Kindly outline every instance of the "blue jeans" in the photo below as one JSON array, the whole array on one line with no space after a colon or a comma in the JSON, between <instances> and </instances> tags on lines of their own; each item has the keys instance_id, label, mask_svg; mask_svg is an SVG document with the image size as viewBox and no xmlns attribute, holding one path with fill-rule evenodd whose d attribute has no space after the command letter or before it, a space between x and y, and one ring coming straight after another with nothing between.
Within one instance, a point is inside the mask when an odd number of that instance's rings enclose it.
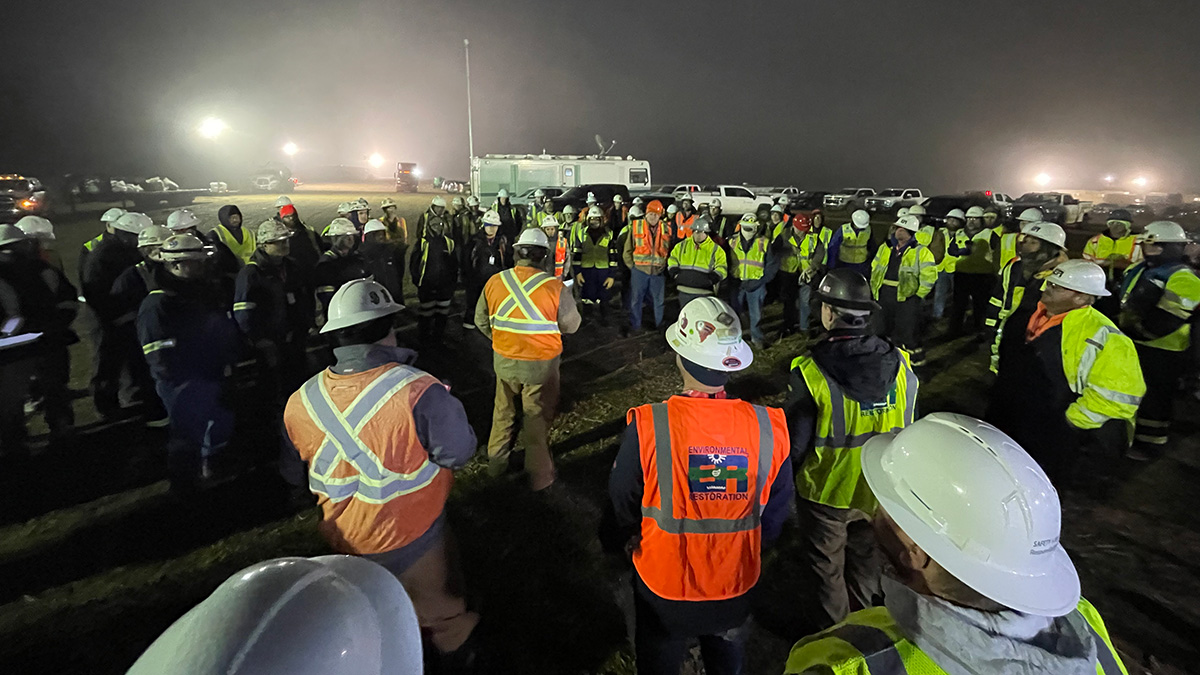
<instances>
[{"instance_id":1,"label":"blue jeans","mask_svg":"<svg viewBox=\"0 0 1200 675\"><path fill-rule=\"evenodd\" d=\"M738 304L739 310L743 305L748 307L751 337L752 341L758 342L764 339L760 324L762 307L766 294L766 286L761 286L755 290L746 290L744 284L738 291Z\"/></svg>"},{"instance_id":2,"label":"blue jeans","mask_svg":"<svg viewBox=\"0 0 1200 675\"><path fill-rule=\"evenodd\" d=\"M809 284L801 284L798 291L799 319L799 328L801 331L810 329L812 286Z\"/></svg>"},{"instance_id":3,"label":"blue jeans","mask_svg":"<svg viewBox=\"0 0 1200 675\"><path fill-rule=\"evenodd\" d=\"M631 273L630 319L631 327L635 329L640 329L642 325L642 310L647 294L652 299L655 322L655 326L661 326L663 322L664 310L665 286L666 280L664 275L650 275L634 268Z\"/></svg>"},{"instance_id":4,"label":"blue jeans","mask_svg":"<svg viewBox=\"0 0 1200 675\"><path fill-rule=\"evenodd\" d=\"M933 309L933 318L938 319L945 317L946 306L952 295L953 285L953 275L947 272L940 272L934 288Z\"/></svg>"}]
</instances>

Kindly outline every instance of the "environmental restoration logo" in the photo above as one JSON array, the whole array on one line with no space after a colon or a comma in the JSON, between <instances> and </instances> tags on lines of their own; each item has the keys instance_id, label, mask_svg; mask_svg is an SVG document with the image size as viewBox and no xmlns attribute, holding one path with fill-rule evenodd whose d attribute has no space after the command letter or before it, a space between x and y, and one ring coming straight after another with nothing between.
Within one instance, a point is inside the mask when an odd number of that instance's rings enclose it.
<instances>
[{"instance_id":1,"label":"environmental restoration logo","mask_svg":"<svg viewBox=\"0 0 1200 675\"><path fill-rule=\"evenodd\" d=\"M747 449L738 447L693 446L689 448L689 473L690 499L695 501L704 500L749 500L748 470L749 466L749 454Z\"/></svg>"}]
</instances>

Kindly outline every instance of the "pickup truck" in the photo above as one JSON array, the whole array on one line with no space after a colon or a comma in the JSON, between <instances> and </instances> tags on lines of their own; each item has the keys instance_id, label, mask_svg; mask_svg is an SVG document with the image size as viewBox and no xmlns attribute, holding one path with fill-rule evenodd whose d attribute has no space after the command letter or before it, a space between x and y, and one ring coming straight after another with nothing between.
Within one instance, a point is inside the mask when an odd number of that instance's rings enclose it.
<instances>
[{"instance_id":1,"label":"pickup truck","mask_svg":"<svg viewBox=\"0 0 1200 675\"><path fill-rule=\"evenodd\" d=\"M735 185L706 185L699 191L691 191L692 198L697 205L715 199L720 199L723 213L738 216L757 211L760 206L772 206L772 200L768 197L759 196L746 187ZM677 199L683 195L685 191L678 190L674 193Z\"/></svg>"},{"instance_id":2,"label":"pickup truck","mask_svg":"<svg viewBox=\"0 0 1200 675\"><path fill-rule=\"evenodd\" d=\"M10 174L1 174L0 179L0 222L9 223L15 222L25 215L45 215L48 211L47 193L40 181L36 178Z\"/></svg>"},{"instance_id":3,"label":"pickup truck","mask_svg":"<svg viewBox=\"0 0 1200 675\"><path fill-rule=\"evenodd\" d=\"M1041 210L1046 221L1056 223L1062 226L1079 224L1083 222L1092 202L1082 202L1069 194L1054 192L1028 193L1014 201L1011 213L1018 214L1028 208L1036 208Z\"/></svg>"},{"instance_id":4,"label":"pickup truck","mask_svg":"<svg viewBox=\"0 0 1200 675\"><path fill-rule=\"evenodd\" d=\"M874 189L870 188L845 188L835 193L826 196L824 200L824 204L827 209L838 209L847 210L863 207L866 199L876 194Z\"/></svg>"},{"instance_id":5,"label":"pickup truck","mask_svg":"<svg viewBox=\"0 0 1200 675\"><path fill-rule=\"evenodd\" d=\"M892 212L902 207L913 206L925 200L921 190L913 188L906 189L892 188L880 192L875 195L865 199L865 209L870 212Z\"/></svg>"}]
</instances>

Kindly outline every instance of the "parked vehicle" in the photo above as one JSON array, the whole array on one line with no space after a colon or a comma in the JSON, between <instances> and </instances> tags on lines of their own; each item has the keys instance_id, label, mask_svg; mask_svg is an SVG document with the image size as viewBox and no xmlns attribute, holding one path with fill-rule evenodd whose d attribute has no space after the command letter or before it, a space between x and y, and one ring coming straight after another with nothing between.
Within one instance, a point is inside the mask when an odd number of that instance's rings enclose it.
<instances>
[{"instance_id":1,"label":"parked vehicle","mask_svg":"<svg viewBox=\"0 0 1200 675\"><path fill-rule=\"evenodd\" d=\"M865 209L870 212L893 212L903 207L916 205L923 200L924 196L919 189L913 188L904 189L900 188L891 188L880 192L873 196L867 197L864 201Z\"/></svg>"},{"instance_id":2,"label":"parked vehicle","mask_svg":"<svg viewBox=\"0 0 1200 675\"><path fill-rule=\"evenodd\" d=\"M408 162L398 162L395 175L396 183L396 192L407 192L416 193L418 189L421 172L416 163Z\"/></svg>"},{"instance_id":3,"label":"parked vehicle","mask_svg":"<svg viewBox=\"0 0 1200 675\"><path fill-rule=\"evenodd\" d=\"M568 189L560 186L539 186L527 190L509 200L514 204L522 206L528 206L537 190L541 190L550 198L558 197Z\"/></svg>"},{"instance_id":4,"label":"parked vehicle","mask_svg":"<svg viewBox=\"0 0 1200 675\"><path fill-rule=\"evenodd\" d=\"M627 186L621 184L605 183L586 184L573 187L552 199L555 211L561 212L563 208L569 204L581 211L585 206L588 193L594 194L598 205L605 209L611 206L614 194L620 194L625 203L631 203L631 197Z\"/></svg>"},{"instance_id":5,"label":"parked vehicle","mask_svg":"<svg viewBox=\"0 0 1200 675\"><path fill-rule=\"evenodd\" d=\"M252 191L276 193L293 191L297 181L292 174L291 170L282 165L271 163L264 166L250 176L250 187Z\"/></svg>"},{"instance_id":6,"label":"parked vehicle","mask_svg":"<svg viewBox=\"0 0 1200 675\"><path fill-rule=\"evenodd\" d=\"M588 184L614 184L624 186L625 190L643 188L651 184L650 162L630 157L586 155L486 155L471 158L470 192L485 201L495 196L499 189L504 188L511 194L517 194L541 185L578 186Z\"/></svg>"},{"instance_id":7,"label":"parked vehicle","mask_svg":"<svg viewBox=\"0 0 1200 675\"><path fill-rule=\"evenodd\" d=\"M1055 192L1027 193L1015 201L1013 205L1013 212L1018 213L1027 208L1037 208L1041 210L1045 219L1063 226L1082 223L1085 215L1091 206L1091 202L1081 202L1070 194Z\"/></svg>"},{"instance_id":8,"label":"parked vehicle","mask_svg":"<svg viewBox=\"0 0 1200 675\"><path fill-rule=\"evenodd\" d=\"M788 209L791 214L803 213L809 216L813 227L819 227L823 219L823 210L824 198L831 193L825 191L802 191L788 199Z\"/></svg>"},{"instance_id":9,"label":"parked vehicle","mask_svg":"<svg viewBox=\"0 0 1200 675\"><path fill-rule=\"evenodd\" d=\"M995 205L993 199L980 193L966 193L968 194L941 195L928 198L920 204L926 209L925 219L931 221L935 224L944 224L946 214L953 209L960 209L964 211L975 205L984 208Z\"/></svg>"},{"instance_id":10,"label":"parked vehicle","mask_svg":"<svg viewBox=\"0 0 1200 675\"><path fill-rule=\"evenodd\" d=\"M16 174L0 174L0 222L9 223L15 222L25 215L42 215L48 213L49 207L49 202L46 190L39 179Z\"/></svg>"},{"instance_id":11,"label":"parked vehicle","mask_svg":"<svg viewBox=\"0 0 1200 675\"><path fill-rule=\"evenodd\" d=\"M1155 212L1152 208L1145 204L1130 204L1123 207L1135 218L1145 218L1149 219L1155 217Z\"/></svg>"},{"instance_id":12,"label":"parked vehicle","mask_svg":"<svg viewBox=\"0 0 1200 675\"><path fill-rule=\"evenodd\" d=\"M740 216L745 213L756 211L760 205L771 206L772 202L770 198L757 195L746 187L735 185L705 185L700 191L691 193L695 203L709 202L713 199L720 199L722 204L722 211L727 214ZM686 192L678 190L674 193L677 199Z\"/></svg>"},{"instance_id":13,"label":"parked vehicle","mask_svg":"<svg viewBox=\"0 0 1200 675\"><path fill-rule=\"evenodd\" d=\"M1103 202L1094 205L1089 213L1089 220L1093 220L1106 221L1112 211L1121 208L1118 204L1107 202Z\"/></svg>"},{"instance_id":14,"label":"parked vehicle","mask_svg":"<svg viewBox=\"0 0 1200 675\"><path fill-rule=\"evenodd\" d=\"M867 198L876 194L874 189L870 188L845 188L835 193L828 195L824 198L824 206L828 209L838 209L849 210L855 208L862 208Z\"/></svg>"}]
</instances>

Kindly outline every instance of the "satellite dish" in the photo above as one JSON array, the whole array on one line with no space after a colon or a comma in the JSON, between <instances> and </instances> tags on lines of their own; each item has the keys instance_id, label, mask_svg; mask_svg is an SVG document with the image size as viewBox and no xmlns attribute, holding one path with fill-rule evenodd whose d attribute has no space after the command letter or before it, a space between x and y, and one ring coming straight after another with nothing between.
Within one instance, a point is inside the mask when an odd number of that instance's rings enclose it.
<instances>
[{"instance_id":1,"label":"satellite dish","mask_svg":"<svg viewBox=\"0 0 1200 675\"><path fill-rule=\"evenodd\" d=\"M615 145L616 141L614 139L606 149L601 134L595 134L594 139L600 150L600 156L603 157L609 153Z\"/></svg>"}]
</instances>

